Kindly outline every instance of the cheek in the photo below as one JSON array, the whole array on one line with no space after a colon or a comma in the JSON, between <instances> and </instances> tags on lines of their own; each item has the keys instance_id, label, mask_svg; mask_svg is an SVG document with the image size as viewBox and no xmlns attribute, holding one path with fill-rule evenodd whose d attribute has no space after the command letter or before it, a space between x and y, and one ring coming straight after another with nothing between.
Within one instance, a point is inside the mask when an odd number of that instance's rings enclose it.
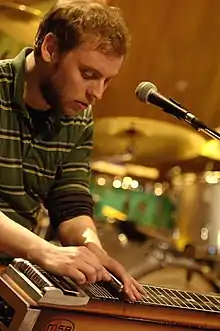
<instances>
[{"instance_id":1,"label":"cheek","mask_svg":"<svg viewBox=\"0 0 220 331\"><path fill-rule=\"evenodd\" d=\"M74 90L70 88L70 82L68 81L68 77L66 76L62 73L57 73L53 78L52 82L55 89L57 93L64 102L65 102L66 99L68 99L68 95L70 94L70 90Z\"/></svg>"},{"instance_id":2,"label":"cheek","mask_svg":"<svg viewBox=\"0 0 220 331\"><path fill-rule=\"evenodd\" d=\"M86 92L87 86L86 82L82 77L80 71L75 69L76 68L71 69L70 66L60 66L58 70L54 73L53 81L57 92L62 100L62 103L67 103L72 101L73 100L78 100L84 99Z\"/></svg>"},{"instance_id":3,"label":"cheek","mask_svg":"<svg viewBox=\"0 0 220 331\"><path fill-rule=\"evenodd\" d=\"M61 76L59 81L60 89L65 92L65 94L75 93L79 94L77 93L82 90L83 85L83 81L81 77L80 76L69 72Z\"/></svg>"}]
</instances>

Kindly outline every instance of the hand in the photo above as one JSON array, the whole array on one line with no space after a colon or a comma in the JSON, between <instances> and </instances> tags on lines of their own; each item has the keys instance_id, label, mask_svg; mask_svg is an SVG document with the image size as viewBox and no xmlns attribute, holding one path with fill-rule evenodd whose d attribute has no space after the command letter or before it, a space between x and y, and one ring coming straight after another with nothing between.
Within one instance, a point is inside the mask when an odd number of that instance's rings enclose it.
<instances>
[{"instance_id":1,"label":"hand","mask_svg":"<svg viewBox=\"0 0 220 331\"><path fill-rule=\"evenodd\" d=\"M145 294L144 290L142 287L135 279L128 275L126 271L122 265L117 261L109 256L108 254L95 244L90 242L86 244L86 247L93 253L97 256L103 267L104 267L110 272L111 272L117 277L121 280L124 286L124 291L130 300L134 301L139 300L141 299L143 294Z\"/></svg>"},{"instance_id":2,"label":"hand","mask_svg":"<svg viewBox=\"0 0 220 331\"><path fill-rule=\"evenodd\" d=\"M73 279L79 284L83 284L86 282L93 283L102 280L109 281L111 278L109 274L106 270L102 265L98 257L90 250L84 246L75 247L71 246L67 247L60 247L50 244L49 244L40 251L36 249L30 252L30 259L36 263L41 267L46 270L55 274L69 277Z\"/></svg>"}]
</instances>

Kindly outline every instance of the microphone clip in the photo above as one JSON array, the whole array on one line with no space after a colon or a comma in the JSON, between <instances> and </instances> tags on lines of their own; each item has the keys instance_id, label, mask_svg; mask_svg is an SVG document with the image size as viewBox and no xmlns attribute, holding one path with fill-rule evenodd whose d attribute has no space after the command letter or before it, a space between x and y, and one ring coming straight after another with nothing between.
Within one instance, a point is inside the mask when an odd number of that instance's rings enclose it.
<instances>
[{"instance_id":1,"label":"microphone clip","mask_svg":"<svg viewBox=\"0 0 220 331\"><path fill-rule=\"evenodd\" d=\"M195 129L198 131L202 129L206 129L208 127L202 121L192 114L184 107L178 102L174 99L173 98L169 98L169 100L179 107L183 109L186 113L185 114L185 118L181 117L180 118L177 114L175 115L178 119L183 120L189 124Z\"/></svg>"},{"instance_id":2,"label":"microphone clip","mask_svg":"<svg viewBox=\"0 0 220 331\"><path fill-rule=\"evenodd\" d=\"M174 99L173 98L169 98L170 101L179 107L183 109L187 112L188 110L185 108L178 102ZM183 120L183 118L182 117L177 115L176 113L175 115L178 119Z\"/></svg>"}]
</instances>

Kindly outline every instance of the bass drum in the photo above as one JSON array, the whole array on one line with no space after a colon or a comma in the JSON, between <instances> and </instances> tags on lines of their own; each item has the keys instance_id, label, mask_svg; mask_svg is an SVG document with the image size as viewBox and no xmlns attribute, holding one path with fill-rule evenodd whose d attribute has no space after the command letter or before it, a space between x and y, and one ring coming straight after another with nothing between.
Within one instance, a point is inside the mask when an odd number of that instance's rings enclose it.
<instances>
[{"instance_id":1,"label":"bass drum","mask_svg":"<svg viewBox=\"0 0 220 331\"><path fill-rule=\"evenodd\" d=\"M193 243L199 250L204 251L206 248L207 253L209 247L214 247L218 248L220 244L220 206L219 202L220 196L220 183L212 184L197 181L192 183L184 184L184 178L183 183L179 186L175 187L178 207L176 213L177 223L179 227L180 235L180 242L183 244Z\"/></svg>"}]
</instances>

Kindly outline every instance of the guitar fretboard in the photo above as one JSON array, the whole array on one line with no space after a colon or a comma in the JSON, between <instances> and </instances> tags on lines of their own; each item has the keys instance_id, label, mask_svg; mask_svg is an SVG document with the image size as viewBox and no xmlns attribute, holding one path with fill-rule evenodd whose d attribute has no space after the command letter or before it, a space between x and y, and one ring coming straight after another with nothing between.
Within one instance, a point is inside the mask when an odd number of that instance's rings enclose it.
<instances>
[{"instance_id":1,"label":"guitar fretboard","mask_svg":"<svg viewBox=\"0 0 220 331\"><path fill-rule=\"evenodd\" d=\"M218 313L220 313L220 296L216 295L196 293L191 292L187 291L170 289L160 287L143 285L146 293L147 294L143 297L142 302L148 304L160 305L170 307L189 309L204 311L208 311Z\"/></svg>"},{"instance_id":2,"label":"guitar fretboard","mask_svg":"<svg viewBox=\"0 0 220 331\"><path fill-rule=\"evenodd\" d=\"M146 293L141 300L137 302L139 304L152 305L170 307L175 308L190 309L198 311L204 311L209 312L220 313L220 296L216 295L196 293L181 290L171 289L160 287L148 285L142 285ZM93 284L90 284L83 286L84 291L90 296L95 299L120 300L118 297L107 288L105 283L97 283Z\"/></svg>"}]
</instances>

